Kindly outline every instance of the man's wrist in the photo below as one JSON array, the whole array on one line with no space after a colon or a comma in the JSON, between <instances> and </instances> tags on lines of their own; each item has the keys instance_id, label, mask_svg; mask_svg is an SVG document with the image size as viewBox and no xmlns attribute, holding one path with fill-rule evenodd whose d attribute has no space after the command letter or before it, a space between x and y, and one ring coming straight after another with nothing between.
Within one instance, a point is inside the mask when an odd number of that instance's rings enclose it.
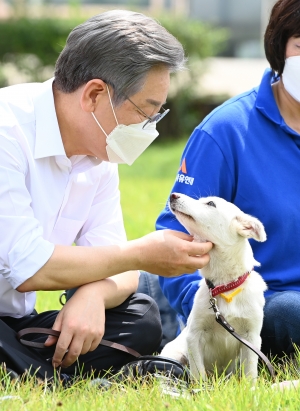
<instances>
[{"instance_id":1,"label":"man's wrist","mask_svg":"<svg viewBox=\"0 0 300 411\"><path fill-rule=\"evenodd\" d=\"M133 271L137 270L142 269L142 262L140 246L140 239L136 239L138 240L132 240L122 245L121 250L121 263L123 267L123 272L128 271Z\"/></svg>"}]
</instances>

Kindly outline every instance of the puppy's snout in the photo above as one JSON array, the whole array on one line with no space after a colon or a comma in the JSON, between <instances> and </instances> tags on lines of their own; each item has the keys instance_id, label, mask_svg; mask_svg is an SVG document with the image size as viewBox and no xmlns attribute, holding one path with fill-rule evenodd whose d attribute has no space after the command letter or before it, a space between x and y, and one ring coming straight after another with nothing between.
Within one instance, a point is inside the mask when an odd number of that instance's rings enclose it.
<instances>
[{"instance_id":1,"label":"puppy's snout","mask_svg":"<svg viewBox=\"0 0 300 411\"><path fill-rule=\"evenodd\" d=\"M170 196L169 200L170 206L173 211L175 211L176 207L175 208L176 200L178 200L180 197L180 195L176 193L172 193Z\"/></svg>"},{"instance_id":2,"label":"puppy's snout","mask_svg":"<svg viewBox=\"0 0 300 411\"><path fill-rule=\"evenodd\" d=\"M170 202L171 202L178 199L179 197L180 199L180 195L176 193L172 193L170 196Z\"/></svg>"}]
</instances>

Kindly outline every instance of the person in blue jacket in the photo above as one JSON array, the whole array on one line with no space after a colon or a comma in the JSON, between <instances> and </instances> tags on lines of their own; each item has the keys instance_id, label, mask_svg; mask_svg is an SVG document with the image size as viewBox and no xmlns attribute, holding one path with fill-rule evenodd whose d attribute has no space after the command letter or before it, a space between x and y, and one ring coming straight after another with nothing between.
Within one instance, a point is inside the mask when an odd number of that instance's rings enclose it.
<instances>
[{"instance_id":1,"label":"person in blue jacket","mask_svg":"<svg viewBox=\"0 0 300 411\"><path fill-rule=\"evenodd\" d=\"M263 222L268 238L265 243L251 242L256 260L261 263L259 271L268 285L262 333L262 349L264 353L280 356L294 352L294 344L300 345L300 129L300 0L278 0L273 8L265 34L265 52L271 68L266 70L258 87L229 100L209 114L192 134L183 152L179 169L171 192L183 193L194 198L209 196L218 196L237 205L244 212L256 217ZM174 278L159 278L160 285L171 306L185 323L190 314L195 294L198 288L201 272ZM168 204L157 219L157 229L185 230L170 211Z\"/></svg>"}]
</instances>

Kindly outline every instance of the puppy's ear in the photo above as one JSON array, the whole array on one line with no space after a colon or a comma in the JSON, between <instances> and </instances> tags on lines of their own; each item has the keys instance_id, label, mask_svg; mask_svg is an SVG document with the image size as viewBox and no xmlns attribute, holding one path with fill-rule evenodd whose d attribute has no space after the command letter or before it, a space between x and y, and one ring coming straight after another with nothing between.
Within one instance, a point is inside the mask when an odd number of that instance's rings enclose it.
<instances>
[{"instance_id":1,"label":"puppy's ear","mask_svg":"<svg viewBox=\"0 0 300 411\"><path fill-rule=\"evenodd\" d=\"M252 238L260 242L266 241L266 235L263 224L257 219L247 214L242 214L237 216L233 219L232 224L237 233L243 237L248 238Z\"/></svg>"}]
</instances>

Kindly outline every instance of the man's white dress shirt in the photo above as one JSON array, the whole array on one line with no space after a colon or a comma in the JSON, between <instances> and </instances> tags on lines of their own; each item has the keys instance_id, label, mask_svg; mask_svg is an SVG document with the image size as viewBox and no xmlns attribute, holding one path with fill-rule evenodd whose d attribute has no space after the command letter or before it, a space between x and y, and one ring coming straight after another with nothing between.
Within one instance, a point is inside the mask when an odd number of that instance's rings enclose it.
<instances>
[{"instance_id":1,"label":"man's white dress shirt","mask_svg":"<svg viewBox=\"0 0 300 411\"><path fill-rule=\"evenodd\" d=\"M95 158L87 156L75 156L68 158L65 152L60 133L55 110L52 88L53 79L43 83L23 84L0 89L0 316L10 316L18 318L31 313L34 308L36 297L35 292L19 293L16 288L40 269L52 255L55 244L70 245L74 242L81 246L101 246L120 243L126 240L120 203L119 182L117 165L100 161Z\"/></svg>"}]
</instances>

